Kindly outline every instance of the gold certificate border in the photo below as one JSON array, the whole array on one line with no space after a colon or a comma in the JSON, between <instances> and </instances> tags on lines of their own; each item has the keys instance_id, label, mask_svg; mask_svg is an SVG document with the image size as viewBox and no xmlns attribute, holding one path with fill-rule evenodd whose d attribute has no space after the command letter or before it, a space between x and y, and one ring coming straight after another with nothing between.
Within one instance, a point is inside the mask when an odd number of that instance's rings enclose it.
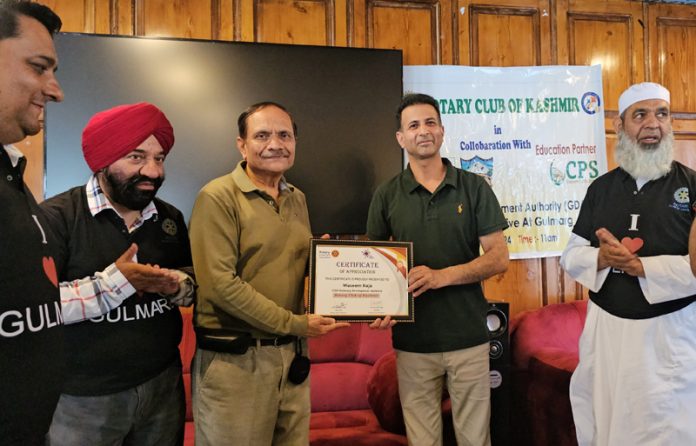
<instances>
[{"instance_id":1,"label":"gold certificate border","mask_svg":"<svg viewBox=\"0 0 696 446\"><path fill-rule=\"evenodd\" d=\"M308 296L309 294L309 313L315 313L316 303L316 271L315 273L317 247L324 245L367 246L368 247L397 247L406 248L408 263L408 268L406 278L408 286L408 274L413 267L413 244L409 242L385 241L359 240L312 239L311 238L310 243L309 284ZM349 322L372 322L377 318L383 318L388 314L367 316L359 315L334 315L328 314L327 316L339 320ZM414 299L412 293L408 292L407 297L408 311L408 315L389 315L394 320L402 322L414 322Z\"/></svg>"}]
</instances>

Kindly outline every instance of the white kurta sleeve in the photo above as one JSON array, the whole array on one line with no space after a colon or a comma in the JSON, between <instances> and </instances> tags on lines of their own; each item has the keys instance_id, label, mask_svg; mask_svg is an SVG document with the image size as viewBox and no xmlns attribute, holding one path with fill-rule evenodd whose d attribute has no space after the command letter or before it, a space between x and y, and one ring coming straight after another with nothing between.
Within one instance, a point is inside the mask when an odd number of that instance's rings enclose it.
<instances>
[{"instance_id":1,"label":"white kurta sleeve","mask_svg":"<svg viewBox=\"0 0 696 446\"><path fill-rule=\"evenodd\" d=\"M641 257L641 261L645 272L645 277L639 277L639 283L647 301L651 304L655 304L690 296L696 294L696 279L691 270L688 255L684 256L674 255L662 255L660 256Z\"/></svg>"},{"instance_id":2,"label":"white kurta sleeve","mask_svg":"<svg viewBox=\"0 0 696 446\"><path fill-rule=\"evenodd\" d=\"M565 271L578 282L593 292L597 292L601 288L609 273L610 268L605 268L600 271L597 271L598 256L599 248L592 247L589 241L572 232L569 241L562 254L560 262Z\"/></svg>"}]
</instances>

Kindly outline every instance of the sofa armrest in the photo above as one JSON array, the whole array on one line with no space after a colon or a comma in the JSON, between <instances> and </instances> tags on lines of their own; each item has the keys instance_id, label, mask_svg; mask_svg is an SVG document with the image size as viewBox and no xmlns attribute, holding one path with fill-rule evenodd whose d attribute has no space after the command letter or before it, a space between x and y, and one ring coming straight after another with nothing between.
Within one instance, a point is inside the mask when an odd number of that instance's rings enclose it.
<instances>
[{"instance_id":1,"label":"sofa armrest","mask_svg":"<svg viewBox=\"0 0 696 446\"><path fill-rule=\"evenodd\" d=\"M393 433L405 435L405 428L399 395L397 374L396 367L396 356L393 351L384 355L376 361L371 370L367 382L368 402L383 429Z\"/></svg>"},{"instance_id":2,"label":"sofa armrest","mask_svg":"<svg viewBox=\"0 0 696 446\"><path fill-rule=\"evenodd\" d=\"M567 372L572 374L578 364L579 360L578 354L575 352L570 352L560 348L546 347L534 353L535 354L531 358L535 360L537 368L540 362L553 368ZM530 370L533 375L532 369L532 364L530 360Z\"/></svg>"}]
</instances>

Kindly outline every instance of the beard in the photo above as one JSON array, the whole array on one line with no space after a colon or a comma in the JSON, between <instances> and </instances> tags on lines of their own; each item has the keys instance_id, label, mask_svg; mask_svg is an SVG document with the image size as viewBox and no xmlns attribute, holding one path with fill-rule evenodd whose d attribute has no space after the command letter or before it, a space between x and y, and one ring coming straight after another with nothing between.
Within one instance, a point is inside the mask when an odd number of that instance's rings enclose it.
<instances>
[{"instance_id":1,"label":"beard","mask_svg":"<svg viewBox=\"0 0 696 446\"><path fill-rule=\"evenodd\" d=\"M635 179L639 178L649 180L655 180L669 173L673 160L673 146L674 140L672 132L663 136L660 142L655 144L641 144L633 140L622 131L619 131L619 139L615 149L615 159L618 165Z\"/></svg>"},{"instance_id":2,"label":"beard","mask_svg":"<svg viewBox=\"0 0 696 446\"><path fill-rule=\"evenodd\" d=\"M131 210L141 211L152 201L164 181L164 177L152 178L138 174L128 178L124 178L119 174L110 172L108 168L103 171L104 177L109 188L109 198L113 201ZM138 183L149 182L155 186L152 190L143 190L138 188Z\"/></svg>"}]
</instances>

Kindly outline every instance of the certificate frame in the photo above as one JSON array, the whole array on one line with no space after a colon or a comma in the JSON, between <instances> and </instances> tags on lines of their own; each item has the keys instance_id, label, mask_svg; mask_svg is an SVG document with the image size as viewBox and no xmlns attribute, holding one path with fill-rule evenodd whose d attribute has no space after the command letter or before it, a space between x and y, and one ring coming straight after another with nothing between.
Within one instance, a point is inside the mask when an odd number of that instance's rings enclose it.
<instances>
[{"instance_id":1,"label":"certificate frame","mask_svg":"<svg viewBox=\"0 0 696 446\"><path fill-rule=\"evenodd\" d=\"M389 316L394 320L402 322L414 322L414 299L412 293L408 292L408 275L413 266L413 244L409 242L357 240L310 239L309 285L309 312L348 322L372 322L377 318Z\"/></svg>"}]
</instances>

